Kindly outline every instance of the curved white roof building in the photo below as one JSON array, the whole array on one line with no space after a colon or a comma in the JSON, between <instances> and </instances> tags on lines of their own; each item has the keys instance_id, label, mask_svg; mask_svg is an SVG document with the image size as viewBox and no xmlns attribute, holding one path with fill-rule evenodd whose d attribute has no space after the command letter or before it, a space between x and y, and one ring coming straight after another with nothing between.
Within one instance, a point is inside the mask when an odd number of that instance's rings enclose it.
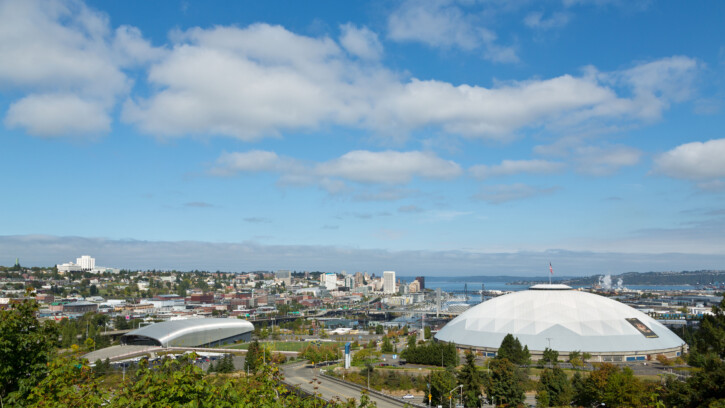
<instances>
[{"instance_id":1,"label":"curved white roof building","mask_svg":"<svg viewBox=\"0 0 725 408\"><path fill-rule=\"evenodd\" d=\"M493 355L506 335L510 333L519 339L522 345L527 345L534 359L539 358L546 346L565 355L573 350L592 353L593 360L606 361L631 361L644 360L650 355L664 354L669 357L677 356L688 347L685 342L663 325L645 314L615 300L587 292L577 291L567 285L534 285L527 291L516 292L495 298L480 304L464 312L441 329L435 336L437 340L455 343L460 347L478 349Z\"/></svg>"},{"instance_id":2,"label":"curved white roof building","mask_svg":"<svg viewBox=\"0 0 725 408\"><path fill-rule=\"evenodd\" d=\"M124 345L145 345L169 347L193 347L225 344L250 339L254 328L253 324L246 320L230 318L202 318L198 319L176 320L153 324L132 331L122 336L120 341Z\"/></svg>"}]
</instances>

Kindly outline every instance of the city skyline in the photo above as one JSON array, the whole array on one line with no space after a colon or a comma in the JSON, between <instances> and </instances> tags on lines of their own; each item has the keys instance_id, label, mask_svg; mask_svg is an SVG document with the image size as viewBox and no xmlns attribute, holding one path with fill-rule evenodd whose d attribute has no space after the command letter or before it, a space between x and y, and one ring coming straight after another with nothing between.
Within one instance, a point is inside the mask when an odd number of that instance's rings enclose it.
<instances>
[{"instance_id":1,"label":"city skyline","mask_svg":"<svg viewBox=\"0 0 725 408\"><path fill-rule=\"evenodd\" d=\"M283 1L259 3L182 1L158 3L49 0L0 2L0 101L3 198L0 203L0 265L12 265L16 257L26 264L51 266L89 253L105 265L137 269L274 270L369 271L395 270L401 277L429 274L547 276L550 261L556 274L572 276L640 271L719 269L725 264L725 116L725 28L719 23L725 4L713 1L692 4L615 1L491 2L421 1L319 2L312 5Z\"/></svg>"}]
</instances>

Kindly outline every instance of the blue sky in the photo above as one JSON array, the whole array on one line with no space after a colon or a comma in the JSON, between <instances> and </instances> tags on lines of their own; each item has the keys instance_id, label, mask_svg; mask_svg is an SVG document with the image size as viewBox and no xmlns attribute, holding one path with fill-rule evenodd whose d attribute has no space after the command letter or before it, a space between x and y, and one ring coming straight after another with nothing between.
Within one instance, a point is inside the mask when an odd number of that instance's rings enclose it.
<instances>
[{"instance_id":1,"label":"blue sky","mask_svg":"<svg viewBox=\"0 0 725 408\"><path fill-rule=\"evenodd\" d=\"M261 269L380 271L393 268L400 274L488 274L545 275L550 261L562 276L657 270L722 269L725 259L725 144L723 106L725 91L725 6L722 2L578 1L464 1L286 2L0 1L0 97L1 135L0 264L10 264L19 256L26 265L50 265L90 253L103 265L137 268L250 270Z\"/></svg>"}]
</instances>

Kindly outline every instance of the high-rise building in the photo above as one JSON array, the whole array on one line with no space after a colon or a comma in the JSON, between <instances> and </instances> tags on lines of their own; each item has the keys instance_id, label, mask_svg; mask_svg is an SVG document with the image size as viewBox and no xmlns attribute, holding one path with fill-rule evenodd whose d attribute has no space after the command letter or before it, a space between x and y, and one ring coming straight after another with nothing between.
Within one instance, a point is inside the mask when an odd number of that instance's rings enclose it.
<instances>
[{"instance_id":1,"label":"high-rise building","mask_svg":"<svg viewBox=\"0 0 725 408\"><path fill-rule=\"evenodd\" d=\"M351 275L346 275L344 278L344 286L349 289L352 289L356 287L354 277Z\"/></svg>"},{"instance_id":2,"label":"high-rise building","mask_svg":"<svg viewBox=\"0 0 725 408\"><path fill-rule=\"evenodd\" d=\"M84 255L79 258L77 258L77 260L76 264L80 266L82 270L87 271L93 270L95 267L95 259L91 257L88 255Z\"/></svg>"},{"instance_id":3,"label":"high-rise building","mask_svg":"<svg viewBox=\"0 0 725 408\"><path fill-rule=\"evenodd\" d=\"M327 273L325 274L324 275L324 284L326 289L329 290L336 290L337 288L337 275L334 273Z\"/></svg>"},{"instance_id":4,"label":"high-rise building","mask_svg":"<svg viewBox=\"0 0 725 408\"><path fill-rule=\"evenodd\" d=\"M290 286L291 284L291 272L288 270L279 270L275 272L275 279L282 281L286 286Z\"/></svg>"},{"instance_id":5,"label":"high-rise building","mask_svg":"<svg viewBox=\"0 0 725 408\"><path fill-rule=\"evenodd\" d=\"M415 278L415 281L418 281L420 285L419 290L421 290L421 291L425 289L425 278L424 276L420 276Z\"/></svg>"},{"instance_id":6,"label":"high-rise building","mask_svg":"<svg viewBox=\"0 0 725 408\"><path fill-rule=\"evenodd\" d=\"M362 272L356 272L354 276L355 282L355 287L361 286L365 284L364 279Z\"/></svg>"},{"instance_id":7,"label":"high-rise building","mask_svg":"<svg viewBox=\"0 0 725 408\"><path fill-rule=\"evenodd\" d=\"M395 276L395 271L383 271L383 292L387 294L392 294L396 293Z\"/></svg>"}]
</instances>

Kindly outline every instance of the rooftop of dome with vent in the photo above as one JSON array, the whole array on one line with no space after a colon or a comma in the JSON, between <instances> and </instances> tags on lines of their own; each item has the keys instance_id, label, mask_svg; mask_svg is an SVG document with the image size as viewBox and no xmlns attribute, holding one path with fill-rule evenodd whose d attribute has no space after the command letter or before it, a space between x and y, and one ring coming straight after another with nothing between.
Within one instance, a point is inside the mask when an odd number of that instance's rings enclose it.
<instances>
[{"instance_id":1,"label":"rooftop of dome with vent","mask_svg":"<svg viewBox=\"0 0 725 408\"><path fill-rule=\"evenodd\" d=\"M572 290L573 288L567 285L561 284L536 284L538 285L534 285L529 288L531 290Z\"/></svg>"}]
</instances>

